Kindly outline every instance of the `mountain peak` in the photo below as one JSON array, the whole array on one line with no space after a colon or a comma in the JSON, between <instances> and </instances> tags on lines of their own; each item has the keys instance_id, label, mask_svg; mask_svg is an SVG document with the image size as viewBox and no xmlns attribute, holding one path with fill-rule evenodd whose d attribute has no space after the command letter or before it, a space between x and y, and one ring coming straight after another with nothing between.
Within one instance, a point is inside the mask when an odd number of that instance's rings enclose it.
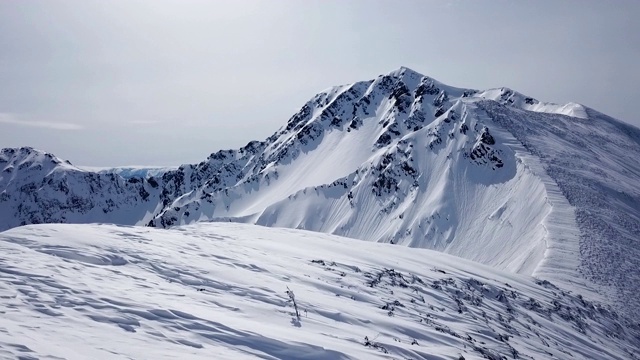
<instances>
[{"instance_id":1,"label":"mountain peak","mask_svg":"<svg viewBox=\"0 0 640 360\"><path fill-rule=\"evenodd\" d=\"M391 71L384 76L400 80L406 85L411 88L418 86L418 84L430 78L414 70L404 66L402 66L397 69ZM440 82L433 81L439 85L443 85ZM429 79L432 81L435 79Z\"/></svg>"},{"instance_id":2,"label":"mountain peak","mask_svg":"<svg viewBox=\"0 0 640 360\"><path fill-rule=\"evenodd\" d=\"M408 67L404 66L400 66L400 67L388 73L390 75L399 75L403 74L406 75L410 75L419 77L423 77L426 76Z\"/></svg>"},{"instance_id":3,"label":"mountain peak","mask_svg":"<svg viewBox=\"0 0 640 360\"><path fill-rule=\"evenodd\" d=\"M612 250L636 240L627 236L640 227L640 210L628 216L624 209L640 202L637 186L640 149L628 132L605 121L580 120L587 115L578 104L559 105L544 103L507 88L480 91L449 86L404 66L373 79L335 87L314 96L280 129L265 140L251 142L241 149L219 151L197 165L187 165L150 177L124 178L111 174L72 171L46 160L47 154L31 148L8 149L0 153L0 219L0 229L36 222L80 222L97 221L167 227L209 220L237 221L276 227L306 229L359 239L435 249L505 270L532 275L543 275L557 282L582 281L577 269L584 263L585 272L620 285L616 290L625 295L640 287L640 277L627 289L619 268L640 265L640 251L625 245L620 265L610 260L620 256ZM602 194L620 195L619 203L604 208L613 201ZM619 232L592 225L613 223ZM640 310L640 299L632 305Z\"/></svg>"},{"instance_id":4,"label":"mountain peak","mask_svg":"<svg viewBox=\"0 0 640 360\"><path fill-rule=\"evenodd\" d=\"M43 151L37 150L29 146L21 146L23 147L8 148L4 148L0 150L0 154L1 154L5 156L13 156L17 154L27 155L28 154L35 152L39 152L44 153Z\"/></svg>"},{"instance_id":5,"label":"mountain peak","mask_svg":"<svg viewBox=\"0 0 640 360\"><path fill-rule=\"evenodd\" d=\"M6 148L0 149L0 164L5 164L4 168L17 166L21 166L25 167L40 164L41 166L47 164L56 165L60 164L71 165L70 161L64 161L52 154L29 146L21 146L23 147L11 148Z\"/></svg>"}]
</instances>

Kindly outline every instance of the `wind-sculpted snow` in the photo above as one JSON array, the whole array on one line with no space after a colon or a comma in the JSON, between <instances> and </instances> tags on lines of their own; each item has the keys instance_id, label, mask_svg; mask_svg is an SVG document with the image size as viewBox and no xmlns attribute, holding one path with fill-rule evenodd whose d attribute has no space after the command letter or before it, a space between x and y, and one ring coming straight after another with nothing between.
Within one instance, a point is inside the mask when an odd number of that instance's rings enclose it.
<instances>
[{"instance_id":1,"label":"wind-sculpted snow","mask_svg":"<svg viewBox=\"0 0 640 360\"><path fill-rule=\"evenodd\" d=\"M640 299L636 294L640 286L640 194L639 182L640 178L640 130L624 124L591 110L588 120L578 120L567 116L544 114L534 114L496 105L492 102L483 102L482 106L494 121L507 129L532 153L542 160L546 171L555 181L570 204L575 208L576 222L580 230L581 271L601 285L611 285L618 293L612 298L639 317Z\"/></svg>"},{"instance_id":2,"label":"wind-sculpted snow","mask_svg":"<svg viewBox=\"0 0 640 360\"><path fill-rule=\"evenodd\" d=\"M640 325L589 296L544 280L498 271L479 264L432 251L379 244L302 231L228 223L203 223L166 230L108 225L38 225L21 227L0 233L0 357L28 359L130 359L216 358L317 359L639 359ZM288 291L292 291L300 317L296 316Z\"/></svg>"}]
</instances>

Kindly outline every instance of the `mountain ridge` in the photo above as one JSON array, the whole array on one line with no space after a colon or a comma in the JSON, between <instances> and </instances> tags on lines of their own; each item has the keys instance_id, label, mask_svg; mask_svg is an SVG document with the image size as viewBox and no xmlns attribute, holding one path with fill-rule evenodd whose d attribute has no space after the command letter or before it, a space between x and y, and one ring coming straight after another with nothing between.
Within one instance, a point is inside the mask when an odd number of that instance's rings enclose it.
<instances>
[{"instance_id":1,"label":"mountain ridge","mask_svg":"<svg viewBox=\"0 0 640 360\"><path fill-rule=\"evenodd\" d=\"M3 228L38 222L109 222L167 227L201 221L238 221L270 226L306 229L369 240L436 249L510 271L544 276L558 282L583 281L583 287L592 288L591 280L617 293L610 297L622 301L640 282L616 270L614 260L637 264L634 229L640 228L640 210L632 204L640 197L633 184L640 173L633 154L640 154L640 131L581 105L544 103L507 88L480 90L451 87L404 67L370 80L332 87L314 96L281 128L264 141L252 141L240 149L218 151L199 164L183 165L154 177L125 179L114 174L95 174L66 166L38 175L19 159L0 156L0 212L7 221ZM594 212L589 198L600 198L590 192L595 183L621 198L605 212ZM617 147L602 155L596 147L608 143L615 138ZM587 172L574 164L586 165L594 154L598 155ZM597 268L606 260L606 275L598 275ZM27 174L35 179L18 179L15 174ZM567 154L576 161L565 165ZM607 233L611 240L598 239ZM640 308L636 301L630 308Z\"/></svg>"}]
</instances>

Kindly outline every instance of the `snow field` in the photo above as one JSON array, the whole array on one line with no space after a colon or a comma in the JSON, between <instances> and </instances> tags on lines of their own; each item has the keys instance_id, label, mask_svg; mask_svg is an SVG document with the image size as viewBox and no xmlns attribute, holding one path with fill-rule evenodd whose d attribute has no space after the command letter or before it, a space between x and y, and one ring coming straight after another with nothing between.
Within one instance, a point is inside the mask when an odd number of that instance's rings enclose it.
<instances>
[{"instance_id":1,"label":"snow field","mask_svg":"<svg viewBox=\"0 0 640 360\"><path fill-rule=\"evenodd\" d=\"M303 231L229 223L203 223L166 230L109 225L37 225L17 228L0 233L0 313L0 357L30 359L126 359L214 358L325 359L423 358L427 359L538 358L638 359L638 326L595 300L546 281L510 273L437 252L355 240ZM292 289L302 316L298 322L285 290Z\"/></svg>"}]
</instances>

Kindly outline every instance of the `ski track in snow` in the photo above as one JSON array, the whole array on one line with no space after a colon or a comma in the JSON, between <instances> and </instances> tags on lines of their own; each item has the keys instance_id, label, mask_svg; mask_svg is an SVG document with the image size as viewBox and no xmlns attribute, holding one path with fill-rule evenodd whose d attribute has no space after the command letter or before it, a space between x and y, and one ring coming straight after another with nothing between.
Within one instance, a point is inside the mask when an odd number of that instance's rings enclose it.
<instances>
[{"instance_id":1,"label":"ski track in snow","mask_svg":"<svg viewBox=\"0 0 640 360\"><path fill-rule=\"evenodd\" d=\"M0 234L0 358L39 359L173 359L177 358L348 359L508 359L638 359L639 326L600 303L569 289L526 276L501 272L479 264L437 252L355 240L297 230L271 228L231 223L202 223L167 230L109 225L37 225L15 228ZM293 290L301 315L298 321L286 291Z\"/></svg>"}]
</instances>

